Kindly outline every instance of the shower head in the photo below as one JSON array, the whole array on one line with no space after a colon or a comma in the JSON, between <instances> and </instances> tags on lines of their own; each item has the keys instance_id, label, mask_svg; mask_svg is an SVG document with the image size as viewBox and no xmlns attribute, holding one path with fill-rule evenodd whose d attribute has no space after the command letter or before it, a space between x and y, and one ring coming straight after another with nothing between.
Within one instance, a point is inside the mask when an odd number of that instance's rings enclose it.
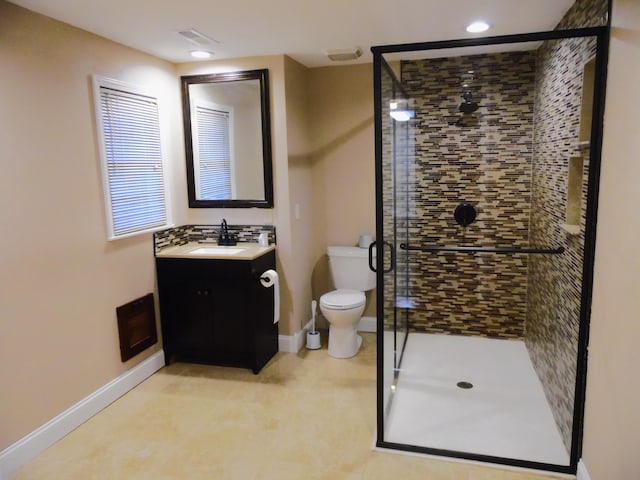
<instances>
[{"instance_id":1,"label":"shower head","mask_svg":"<svg viewBox=\"0 0 640 480\"><path fill-rule=\"evenodd\" d=\"M466 101L460 104L459 110L464 114L467 114L475 112L479 107L477 103L472 101Z\"/></svg>"},{"instance_id":2,"label":"shower head","mask_svg":"<svg viewBox=\"0 0 640 480\"><path fill-rule=\"evenodd\" d=\"M471 90L465 90L462 96L464 100L460 105L459 109L463 114L467 114L475 112L479 107L478 103L473 100L473 96Z\"/></svg>"}]
</instances>

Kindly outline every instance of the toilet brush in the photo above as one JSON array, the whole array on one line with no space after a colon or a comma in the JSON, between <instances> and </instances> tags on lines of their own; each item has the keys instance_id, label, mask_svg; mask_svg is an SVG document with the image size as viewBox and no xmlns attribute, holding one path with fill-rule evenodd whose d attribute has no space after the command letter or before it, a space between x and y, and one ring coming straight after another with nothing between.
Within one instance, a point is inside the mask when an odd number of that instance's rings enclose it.
<instances>
[{"instance_id":1,"label":"toilet brush","mask_svg":"<svg viewBox=\"0 0 640 480\"><path fill-rule=\"evenodd\" d=\"M320 336L319 332L315 330L315 322L317 302L314 299L311 304L312 314L312 325L311 330L307 333L307 337L306 348L311 350L320 349L321 347Z\"/></svg>"}]
</instances>

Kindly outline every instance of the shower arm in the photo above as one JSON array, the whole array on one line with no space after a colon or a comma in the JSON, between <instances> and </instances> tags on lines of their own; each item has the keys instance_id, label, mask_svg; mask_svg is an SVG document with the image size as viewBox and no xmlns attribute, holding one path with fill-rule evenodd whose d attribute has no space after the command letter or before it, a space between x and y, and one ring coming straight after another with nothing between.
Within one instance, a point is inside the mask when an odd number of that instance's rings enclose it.
<instances>
[{"instance_id":1,"label":"shower arm","mask_svg":"<svg viewBox=\"0 0 640 480\"><path fill-rule=\"evenodd\" d=\"M466 247L446 246L411 246L402 242L400 245L400 249L410 251L437 252L487 253L514 254L560 254L565 251L564 247L559 247L551 249L535 248L486 247L478 247L470 246Z\"/></svg>"}]
</instances>

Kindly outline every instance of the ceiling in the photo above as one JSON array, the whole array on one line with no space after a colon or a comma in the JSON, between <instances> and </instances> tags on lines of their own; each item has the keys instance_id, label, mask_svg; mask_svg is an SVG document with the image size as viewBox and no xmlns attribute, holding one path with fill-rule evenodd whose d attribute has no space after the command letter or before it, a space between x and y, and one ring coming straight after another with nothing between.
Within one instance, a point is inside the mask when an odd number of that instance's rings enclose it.
<instances>
[{"instance_id":1,"label":"ceiling","mask_svg":"<svg viewBox=\"0 0 640 480\"><path fill-rule=\"evenodd\" d=\"M177 32L192 28L214 40L206 49L213 51L215 59L261 55L286 54L308 67L371 62L370 46L463 38L552 30L575 0L288 0L36 0L10 0L15 4L48 16L175 63L194 61L189 52L198 47ZM326 50L347 49L360 46L364 54L358 60L335 63L326 58ZM484 19L493 26L484 34L470 34L465 31L466 25L477 19Z\"/></svg>"}]
</instances>

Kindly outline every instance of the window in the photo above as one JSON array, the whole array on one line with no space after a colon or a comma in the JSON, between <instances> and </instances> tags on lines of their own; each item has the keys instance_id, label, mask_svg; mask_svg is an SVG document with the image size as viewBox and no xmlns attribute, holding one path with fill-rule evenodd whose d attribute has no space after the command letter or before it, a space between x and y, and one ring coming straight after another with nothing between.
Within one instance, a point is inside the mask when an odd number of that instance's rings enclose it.
<instances>
[{"instance_id":1,"label":"window","mask_svg":"<svg viewBox=\"0 0 640 480\"><path fill-rule=\"evenodd\" d=\"M221 105L200 99L193 99L191 104L192 116L192 130L194 154L194 158L199 160L194 166L196 197L202 200L225 200L235 198L235 187L233 167L233 107Z\"/></svg>"},{"instance_id":2,"label":"window","mask_svg":"<svg viewBox=\"0 0 640 480\"><path fill-rule=\"evenodd\" d=\"M110 239L122 238L167 227L168 217L160 133L157 98L144 92L137 87L94 75L94 93L108 226Z\"/></svg>"}]
</instances>

